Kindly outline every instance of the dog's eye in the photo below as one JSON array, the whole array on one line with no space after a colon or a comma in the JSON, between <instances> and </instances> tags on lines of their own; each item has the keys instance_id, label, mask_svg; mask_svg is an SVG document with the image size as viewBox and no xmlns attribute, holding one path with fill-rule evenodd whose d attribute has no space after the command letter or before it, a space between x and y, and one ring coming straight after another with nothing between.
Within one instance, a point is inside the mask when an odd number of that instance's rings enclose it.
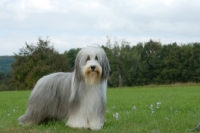
<instances>
[{"instance_id":1,"label":"dog's eye","mask_svg":"<svg viewBox=\"0 0 200 133\"><path fill-rule=\"evenodd\" d=\"M98 57L96 55L95 60L98 60Z\"/></svg>"},{"instance_id":2,"label":"dog's eye","mask_svg":"<svg viewBox=\"0 0 200 133\"><path fill-rule=\"evenodd\" d=\"M90 60L90 59L89 55L86 60L86 61Z\"/></svg>"}]
</instances>

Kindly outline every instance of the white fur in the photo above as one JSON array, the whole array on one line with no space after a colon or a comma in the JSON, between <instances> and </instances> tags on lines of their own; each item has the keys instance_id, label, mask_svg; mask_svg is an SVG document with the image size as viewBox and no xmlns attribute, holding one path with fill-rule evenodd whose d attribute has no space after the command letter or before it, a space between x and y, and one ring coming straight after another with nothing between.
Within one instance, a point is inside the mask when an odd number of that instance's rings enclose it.
<instances>
[{"instance_id":1,"label":"white fur","mask_svg":"<svg viewBox=\"0 0 200 133\"><path fill-rule=\"evenodd\" d=\"M89 128L93 130L99 129L103 126L104 122L104 117L106 100L106 96L107 80L109 76L110 67L109 62L103 49L95 47L90 47L88 48L84 48L80 50L76 58L75 63L74 72L70 73L56 73L45 76L40 79L35 86L29 98L26 113L19 118L19 123L24 125L31 124L37 124L45 121L54 119L57 120L62 120L67 119L66 125L76 128Z\"/></svg>"},{"instance_id":2,"label":"white fur","mask_svg":"<svg viewBox=\"0 0 200 133\"><path fill-rule=\"evenodd\" d=\"M101 106L102 101L98 100L101 99L101 96L105 96L103 98L104 102L106 102L106 92L107 82L104 82L104 83L91 86L88 86L88 87L85 92L84 97L81 102L81 105L79 109L72 113L71 114L69 117L67 123L65 124L72 127L85 128L89 128L93 130L96 129L100 129L103 125L102 120L103 122L102 116L99 116L98 111L98 107Z\"/></svg>"}]
</instances>

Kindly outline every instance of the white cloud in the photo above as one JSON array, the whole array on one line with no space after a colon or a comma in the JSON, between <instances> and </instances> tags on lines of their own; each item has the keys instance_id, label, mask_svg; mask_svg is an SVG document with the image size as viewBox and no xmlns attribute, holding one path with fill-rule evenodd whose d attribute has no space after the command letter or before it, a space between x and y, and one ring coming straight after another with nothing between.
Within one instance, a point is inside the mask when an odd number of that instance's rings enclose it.
<instances>
[{"instance_id":1,"label":"white cloud","mask_svg":"<svg viewBox=\"0 0 200 133\"><path fill-rule=\"evenodd\" d=\"M41 35L45 39L48 35L56 48L61 52L65 49L76 47L81 47L95 43L101 44L106 43L106 36L111 35L114 37L125 38L133 44L135 44L140 41L142 42L147 41L150 39L160 40L162 42L166 43L178 41L179 42L190 42L199 41L200 31L199 22L200 24L200 2L193 0L140 0L142 1L134 0L108 0L87 0L83 1L79 0L59 0L55 1L51 0L0 0L0 37L1 41L0 48L0 55L6 54L5 50L9 54L23 46L25 41L30 42L37 42L37 38ZM15 49L10 47L6 49L5 45L10 46L14 45Z\"/></svg>"},{"instance_id":2,"label":"white cloud","mask_svg":"<svg viewBox=\"0 0 200 133\"><path fill-rule=\"evenodd\" d=\"M32 5L37 9L45 11L50 11L54 9L54 7L51 3L50 0L30 0L30 5Z\"/></svg>"}]
</instances>

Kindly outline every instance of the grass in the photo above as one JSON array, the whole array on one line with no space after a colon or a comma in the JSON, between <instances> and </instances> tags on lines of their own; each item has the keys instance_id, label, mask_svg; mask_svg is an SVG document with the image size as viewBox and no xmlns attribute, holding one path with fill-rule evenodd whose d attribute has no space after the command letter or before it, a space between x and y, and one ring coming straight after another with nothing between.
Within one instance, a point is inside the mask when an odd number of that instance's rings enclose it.
<instances>
[{"instance_id":1,"label":"grass","mask_svg":"<svg viewBox=\"0 0 200 133\"><path fill-rule=\"evenodd\" d=\"M70 132L77 133L84 133L91 132L102 133L106 132L110 133L114 132L115 133L186 133L193 132L188 129L194 128L200 121L200 85L174 85L172 86L150 86L138 87L114 89L108 89L107 94L107 108L105 116L106 120L104 127L98 131L93 131L86 129L75 129L65 126L65 121L57 122L51 122L46 125L37 125L26 127L19 126L17 122L17 118L24 113L26 106L27 101L31 91L20 91L4 92L0 92L0 132L3 133L62 133ZM156 108L156 103L161 101L161 106L158 108ZM118 120L112 115L117 113L119 114ZM151 103L153 105L153 109L151 111L150 107ZM137 110L133 110L133 106L136 106Z\"/></svg>"}]
</instances>

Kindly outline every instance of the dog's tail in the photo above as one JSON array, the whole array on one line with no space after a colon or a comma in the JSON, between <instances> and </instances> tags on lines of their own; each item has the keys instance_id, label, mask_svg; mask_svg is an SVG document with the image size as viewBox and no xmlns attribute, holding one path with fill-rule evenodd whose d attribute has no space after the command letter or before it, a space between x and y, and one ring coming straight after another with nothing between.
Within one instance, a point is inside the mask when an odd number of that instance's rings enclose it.
<instances>
[{"instance_id":1,"label":"dog's tail","mask_svg":"<svg viewBox=\"0 0 200 133\"><path fill-rule=\"evenodd\" d=\"M28 125L33 124L27 119L27 115L25 114L21 116L18 118L19 125Z\"/></svg>"},{"instance_id":2,"label":"dog's tail","mask_svg":"<svg viewBox=\"0 0 200 133\"><path fill-rule=\"evenodd\" d=\"M19 125L23 125L22 126L26 125L30 125L39 124L41 120L41 118L36 117L38 116L31 115L26 113L26 114L23 115L18 118Z\"/></svg>"}]
</instances>

